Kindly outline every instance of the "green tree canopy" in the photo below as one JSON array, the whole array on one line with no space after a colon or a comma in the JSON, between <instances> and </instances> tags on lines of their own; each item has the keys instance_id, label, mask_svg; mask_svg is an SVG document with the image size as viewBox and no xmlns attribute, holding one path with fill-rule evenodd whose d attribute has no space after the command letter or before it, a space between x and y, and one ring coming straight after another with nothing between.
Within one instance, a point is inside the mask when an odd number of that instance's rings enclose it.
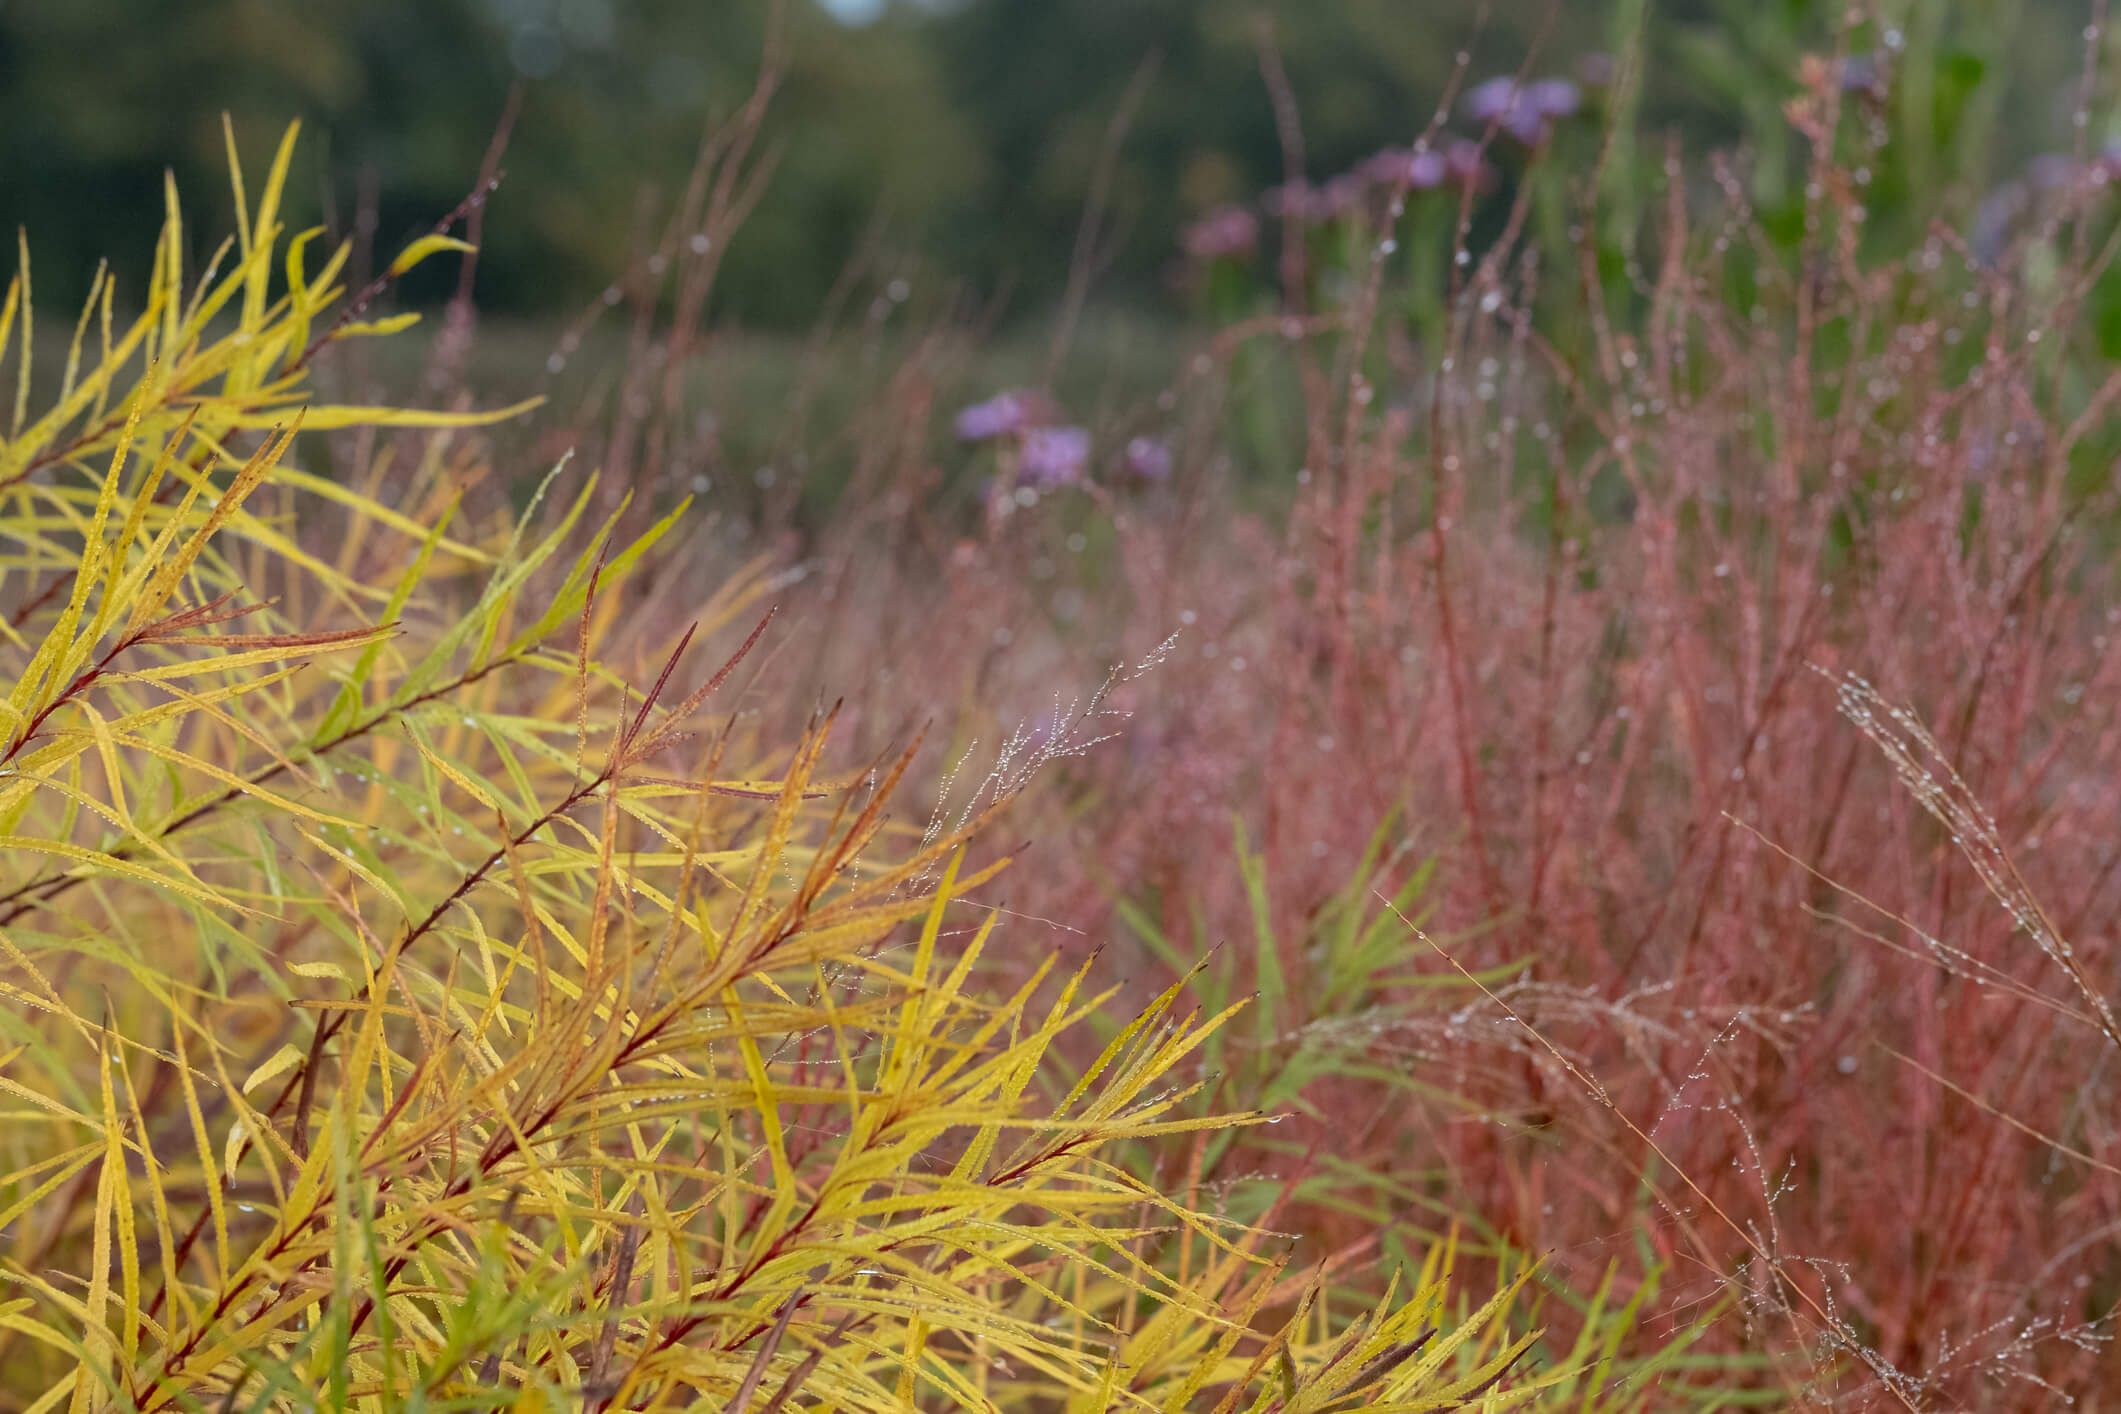
<instances>
[{"instance_id":1,"label":"green tree canopy","mask_svg":"<svg viewBox=\"0 0 2121 1414\"><path fill-rule=\"evenodd\" d=\"M1583 56L1609 48L1646 0L1597 5L1497 0L1477 29L1475 7L1446 0L901 0L868 25L844 25L815 0L787 0L786 74L761 149L776 159L773 184L729 257L717 297L725 314L780 325L807 319L880 209L894 249L985 290L1013 288L1015 309L1037 309L1063 282L1087 185L1123 91L1151 55L1159 67L1113 172L1110 289L1149 292L1172 258L1176 229L1218 201L1253 198L1282 176L1280 144L1254 37L1264 12L1301 107L1307 171L1322 178L1423 130L1462 51L1474 78L1515 71L1538 43L1537 70L1568 73ZM349 228L368 173L383 245L421 228L467 193L513 82L528 88L487 234L480 292L489 309L561 313L604 286L637 247L645 214L668 210L705 130L740 106L758 71L769 0L202 0L182 7L143 0L0 1L0 218L28 229L41 286L59 296L82 288L107 232L153 218L165 166L192 188L219 178L224 110L252 148L297 117L315 134L293 192L294 218ZM1706 146L1773 133L1801 51L1830 45L1842 10L1821 0L1671 0L1647 7L1643 121ZM1882 7L1959 44L1958 78L1984 80L2003 112L2006 164L2065 137L2083 19L2070 0L1928 0Z\"/></svg>"}]
</instances>

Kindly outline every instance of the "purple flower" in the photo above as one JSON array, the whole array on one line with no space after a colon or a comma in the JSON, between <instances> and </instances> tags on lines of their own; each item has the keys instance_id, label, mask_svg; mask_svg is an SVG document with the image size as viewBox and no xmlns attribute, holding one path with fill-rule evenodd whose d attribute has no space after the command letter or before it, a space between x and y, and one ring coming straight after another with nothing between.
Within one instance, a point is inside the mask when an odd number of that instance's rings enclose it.
<instances>
[{"instance_id":1,"label":"purple flower","mask_svg":"<svg viewBox=\"0 0 2121 1414\"><path fill-rule=\"evenodd\" d=\"M1552 77L1536 80L1527 86L1523 93L1524 102L1534 111L1549 118L1562 118L1575 114L1581 106L1581 92L1576 84L1565 78Z\"/></svg>"},{"instance_id":2,"label":"purple flower","mask_svg":"<svg viewBox=\"0 0 2121 1414\"><path fill-rule=\"evenodd\" d=\"M1580 109L1582 98L1580 87L1566 78L1543 78L1521 86L1512 78L1500 77L1482 82L1467 93L1463 106L1468 118L1480 124L1497 124L1526 146L1535 146L1547 139L1552 119L1570 116Z\"/></svg>"},{"instance_id":3,"label":"purple flower","mask_svg":"<svg viewBox=\"0 0 2121 1414\"><path fill-rule=\"evenodd\" d=\"M1840 87L1845 92L1863 92L1882 98L1886 90L1886 68L1877 54L1849 55L1843 62L1840 73Z\"/></svg>"},{"instance_id":4,"label":"purple flower","mask_svg":"<svg viewBox=\"0 0 2121 1414\"><path fill-rule=\"evenodd\" d=\"M1617 64L1612 54L1596 51L1583 55L1577 65L1578 78L1585 86L1593 88L1605 88L1611 86L1617 75Z\"/></svg>"},{"instance_id":5,"label":"purple flower","mask_svg":"<svg viewBox=\"0 0 2121 1414\"><path fill-rule=\"evenodd\" d=\"M1551 131L1551 121L1547 116L1536 111L1528 105L1519 105L1503 124L1503 129L1525 147L1538 147L1546 141Z\"/></svg>"},{"instance_id":6,"label":"purple flower","mask_svg":"<svg viewBox=\"0 0 2121 1414\"><path fill-rule=\"evenodd\" d=\"M1016 475L1020 483L1037 491L1050 491L1081 483L1084 478L1090 455L1090 434L1081 427L1034 427L1023 436Z\"/></svg>"},{"instance_id":7,"label":"purple flower","mask_svg":"<svg viewBox=\"0 0 2121 1414\"><path fill-rule=\"evenodd\" d=\"M1130 440L1125 448L1124 466L1129 475L1143 481L1158 482L1168 479L1173 467L1173 458L1170 448L1162 441L1144 436L1139 436Z\"/></svg>"},{"instance_id":8,"label":"purple flower","mask_svg":"<svg viewBox=\"0 0 2121 1414\"><path fill-rule=\"evenodd\" d=\"M1463 111L1471 121L1484 124L1504 118L1516 107L1518 91L1515 79L1508 76L1500 76L1483 81L1467 91L1462 102Z\"/></svg>"},{"instance_id":9,"label":"purple flower","mask_svg":"<svg viewBox=\"0 0 2121 1414\"><path fill-rule=\"evenodd\" d=\"M1366 159L1358 170L1366 180L1376 185L1426 190L1442 185L1446 177L1446 168L1442 156L1425 148L1418 151L1399 148L1386 148Z\"/></svg>"},{"instance_id":10,"label":"purple flower","mask_svg":"<svg viewBox=\"0 0 2121 1414\"><path fill-rule=\"evenodd\" d=\"M1181 235L1181 245L1188 255L1203 260L1249 255L1256 247L1258 235L1258 220L1249 210L1237 205L1224 205L1211 211L1201 219L1185 228Z\"/></svg>"},{"instance_id":11,"label":"purple flower","mask_svg":"<svg viewBox=\"0 0 2121 1414\"><path fill-rule=\"evenodd\" d=\"M958 414L955 424L956 434L961 441L978 442L1025 431L1046 421L1050 413L1036 394L1010 390L982 402L966 407Z\"/></svg>"}]
</instances>

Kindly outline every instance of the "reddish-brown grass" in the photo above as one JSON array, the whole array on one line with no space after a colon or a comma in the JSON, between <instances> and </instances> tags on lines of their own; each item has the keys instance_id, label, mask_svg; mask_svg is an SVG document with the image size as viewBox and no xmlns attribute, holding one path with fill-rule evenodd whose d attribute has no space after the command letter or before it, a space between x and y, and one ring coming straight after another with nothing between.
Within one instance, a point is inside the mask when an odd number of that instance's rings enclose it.
<instances>
[{"instance_id":1,"label":"reddish-brown grass","mask_svg":"<svg viewBox=\"0 0 2121 1414\"><path fill-rule=\"evenodd\" d=\"M2114 1380L2106 1320L2121 1292L2121 1157L2114 1052L2087 997L1985 883L1979 860L2007 851L2093 993L2112 985L2121 883L2121 599L2114 594L2113 379L2081 335L2083 301L2104 267L2102 195L2091 182L2000 265L1980 266L1944 231L1887 260L1860 250L1857 186L1825 140L1813 144L1811 232L1794 263L1773 248L1724 167L1700 201L1674 193L1621 280L1605 279L1590 248L1536 248L1519 221L1455 277L1447 347L1422 348L1388 328L1366 277L1345 303L1291 309L1207 339L1157 400L1108 397L1096 421L1102 447L1147 429L1173 438L1179 466L1169 485L1064 495L974 526L936 433L976 347L951 317L917 338L844 428L854 479L824 526L795 531L789 489L760 487L744 548L785 558L784 640L748 690L760 704L849 694L850 762L939 723L930 783L962 796L1012 728L1047 743L1114 664L1161 663L1115 687L1118 738L1065 761L1014 818L1036 846L1007 899L1021 951L1115 943L1112 965L1161 986L1165 964L1130 948L1112 905L1124 898L1200 953L1223 942L1257 975L1256 930L1231 843L1238 816L1265 859L1287 1047L1330 1034L1346 1063L1308 1088L1306 1133L1226 1156L1225 1167L1318 1171L1320 1148L1370 1176L1363 1209L1314 1202L1304 1223L1355 1261L1410 1191L1470 1215L1583 1290L1618 1261L1624 1285L1665 1262L1658 1321L1735 1297L1725 1342L1774 1356L1768 1375L1805 1402L2040 1410ZM1536 1038L1477 995L1443 1008L1409 985L1371 997L1361 1028L1303 1010L1321 995L1304 930L1393 812L1401 851L1374 883L1388 895L1422 859L1439 860L1428 931L1467 968L1529 961L1503 995ZM684 489L696 411L672 369L697 345L711 270L686 284L685 220L724 235L743 207L739 141L660 244L684 298L667 334L643 285L622 394L556 435ZM1845 710L1850 672L1917 714L1993 821L1993 840L1954 839ZM1232 475L1240 365L1286 367L1306 410L1301 460L1269 466L1271 512ZM1452 969L1409 930L1399 969L1444 978ZM1726 297L1738 260L1758 272L1757 316ZM682 570L640 605L642 622L685 595ZM889 272L881 261L849 273L848 305ZM2059 272L2030 276L2032 248L2059 256ZM703 564L738 542L703 536Z\"/></svg>"}]
</instances>

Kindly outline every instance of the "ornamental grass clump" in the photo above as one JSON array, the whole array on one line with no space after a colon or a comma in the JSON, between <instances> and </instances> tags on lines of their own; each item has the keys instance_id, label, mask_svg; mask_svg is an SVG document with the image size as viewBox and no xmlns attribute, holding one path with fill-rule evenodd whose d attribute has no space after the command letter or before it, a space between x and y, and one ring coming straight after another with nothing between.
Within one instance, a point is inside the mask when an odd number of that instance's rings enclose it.
<instances>
[{"instance_id":1,"label":"ornamental grass clump","mask_svg":"<svg viewBox=\"0 0 2121 1414\"><path fill-rule=\"evenodd\" d=\"M363 469L359 488L301 469L302 429L393 424L443 438L518 410L447 413L314 405L306 374L329 345L409 322L361 319L383 286L344 297L344 248L310 274L310 232L284 242L278 213L293 134L252 205L236 168L237 238L190 281L174 196L140 314L121 323L113 283L97 281L51 409L35 418L27 261L0 317L21 377L0 465L0 588L9 661L0 755L0 1409L36 1411L508 1408L1416 1410L1534 1403L1564 1372L1520 1367L1533 1336L1509 1328L1513 1282L1474 1309L1448 1291L1453 1245L1441 1241L1380 1299L1337 1296L1272 1230L1174 1200L1112 1157L1169 1136L1255 1123L1256 1113L1208 1113L1202 1049L1230 1015L1185 1012L1173 985L1075 1067L1057 1040L1103 1014L1110 995L1049 962L999 998L979 986L1002 913L977 901L1007 859L980 851L978 826L922 831L886 813L912 749L847 770L828 765L832 711L784 724L724 709L724 692L766 630L758 579L731 582L653 654L620 630L628 582L683 510L626 539L590 518L595 477L558 496L559 471L513 524L471 517L452 481L476 450ZM391 263L390 276L460 245L441 228Z\"/></svg>"}]
</instances>

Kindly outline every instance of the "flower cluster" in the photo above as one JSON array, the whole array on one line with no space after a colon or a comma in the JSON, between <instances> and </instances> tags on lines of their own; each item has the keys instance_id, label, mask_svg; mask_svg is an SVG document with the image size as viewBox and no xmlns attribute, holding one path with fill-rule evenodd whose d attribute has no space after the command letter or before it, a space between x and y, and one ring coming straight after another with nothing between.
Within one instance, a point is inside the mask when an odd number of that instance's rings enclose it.
<instances>
[{"instance_id":1,"label":"flower cluster","mask_svg":"<svg viewBox=\"0 0 2121 1414\"><path fill-rule=\"evenodd\" d=\"M959 440L974 443L1002 443L1004 476L990 489L994 496L1011 499L1021 492L1031 493L1027 500L1089 483L1094 440L1087 429L1063 422L1061 408L1041 392L1013 389L961 409L954 422ZM1122 476L1139 483L1161 482L1169 477L1174 461L1169 445L1155 438L1139 435L1128 442L1118 465Z\"/></svg>"},{"instance_id":2,"label":"flower cluster","mask_svg":"<svg viewBox=\"0 0 2121 1414\"><path fill-rule=\"evenodd\" d=\"M1225 204L1209 212L1206 216L1186 227L1181 234L1181 243L1188 256L1201 261L1211 261L1219 258L1248 256L1256 249L1260 224L1254 213L1241 205Z\"/></svg>"},{"instance_id":3,"label":"flower cluster","mask_svg":"<svg viewBox=\"0 0 2121 1414\"><path fill-rule=\"evenodd\" d=\"M955 431L961 441L980 442L1021 435L1033 429L1047 426L1054 420L1058 411L1044 394L1027 391L1008 391L962 409L956 418Z\"/></svg>"},{"instance_id":4,"label":"flower cluster","mask_svg":"<svg viewBox=\"0 0 2121 1414\"><path fill-rule=\"evenodd\" d=\"M1173 454L1168 444L1153 437L1138 436L1129 441L1125 449L1122 465L1127 475L1137 481L1151 483L1167 480L1173 468Z\"/></svg>"},{"instance_id":5,"label":"flower cluster","mask_svg":"<svg viewBox=\"0 0 2121 1414\"><path fill-rule=\"evenodd\" d=\"M1021 439L1016 466L1017 482L1044 494L1080 484L1087 479L1091 449L1091 439L1087 429L1075 426L1031 428Z\"/></svg>"},{"instance_id":6,"label":"flower cluster","mask_svg":"<svg viewBox=\"0 0 2121 1414\"><path fill-rule=\"evenodd\" d=\"M1451 137L1438 148L1423 147L1414 149L1385 148L1365 160L1357 169L1371 184L1387 189L1430 190L1447 186L1478 186L1485 183L1491 175L1478 142L1462 137Z\"/></svg>"},{"instance_id":7,"label":"flower cluster","mask_svg":"<svg viewBox=\"0 0 2121 1414\"><path fill-rule=\"evenodd\" d=\"M1494 178L1485 155L1486 143L1467 136L1447 135L1439 142L1381 149L1352 168L1317 184L1301 180L1268 190L1259 206L1272 219L1296 218L1310 225L1329 225L1361 210L1374 191L1388 194L1449 188L1478 190ZM1460 104L1461 116L1484 132L1498 131L1530 150L1540 148L1550 140L1555 124L1584 110L1587 89L1601 89L1612 82L1613 64L1607 55L1590 55L1579 65L1579 79L1545 77L1524 81L1505 75L1474 84ZM1249 258L1258 250L1259 217L1244 205L1224 204L1183 229L1179 240L1186 257L1197 263Z\"/></svg>"},{"instance_id":8,"label":"flower cluster","mask_svg":"<svg viewBox=\"0 0 2121 1414\"><path fill-rule=\"evenodd\" d=\"M1548 141L1553 121L1574 115L1582 106L1582 95L1578 85L1568 79L1548 77L1521 83L1513 77L1497 77L1485 81L1469 90L1462 106L1470 121L1485 126L1495 126L1527 146L1536 147Z\"/></svg>"}]
</instances>

